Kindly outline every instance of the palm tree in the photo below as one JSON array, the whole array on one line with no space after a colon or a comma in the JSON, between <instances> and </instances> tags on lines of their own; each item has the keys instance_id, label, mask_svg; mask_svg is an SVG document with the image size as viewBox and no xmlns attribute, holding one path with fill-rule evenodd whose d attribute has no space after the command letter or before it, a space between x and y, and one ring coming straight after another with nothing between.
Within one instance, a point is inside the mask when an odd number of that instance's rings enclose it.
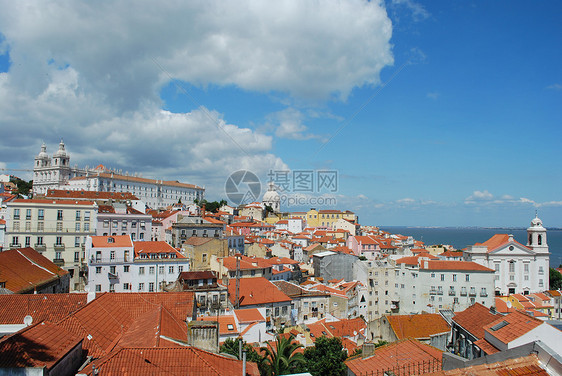
<instances>
[{"instance_id":1,"label":"palm tree","mask_svg":"<svg viewBox=\"0 0 562 376\"><path fill-rule=\"evenodd\" d=\"M289 338L277 334L275 348L269 343L261 349L265 353L264 368L268 375L276 376L298 372L302 370L305 364L304 354L295 352L304 346L293 341L294 337L290 334Z\"/></svg>"}]
</instances>

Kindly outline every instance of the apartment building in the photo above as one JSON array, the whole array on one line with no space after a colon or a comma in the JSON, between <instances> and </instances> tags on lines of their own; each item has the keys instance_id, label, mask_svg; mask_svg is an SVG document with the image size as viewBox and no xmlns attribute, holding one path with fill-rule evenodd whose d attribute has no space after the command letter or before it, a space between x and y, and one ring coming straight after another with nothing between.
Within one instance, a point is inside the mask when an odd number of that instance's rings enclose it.
<instances>
[{"instance_id":1,"label":"apartment building","mask_svg":"<svg viewBox=\"0 0 562 376\"><path fill-rule=\"evenodd\" d=\"M45 257L57 265L69 271L71 276L71 290L82 290L86 282L84 278L85 264L85 242L87 236L94 235L97 215L97 206L93 201L79 200L16 199L7 204L7 212L9 217L7 221L6 238L7 248L13 248L32 247Z\"/></svg>"}]
</instances>

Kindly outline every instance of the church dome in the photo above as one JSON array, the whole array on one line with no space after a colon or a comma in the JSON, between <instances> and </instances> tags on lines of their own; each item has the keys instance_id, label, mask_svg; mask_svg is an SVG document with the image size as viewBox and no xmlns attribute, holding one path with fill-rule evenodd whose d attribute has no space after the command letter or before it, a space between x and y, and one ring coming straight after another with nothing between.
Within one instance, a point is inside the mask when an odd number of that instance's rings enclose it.
<instances>
[{"instance_id":1,"label":"church dome","mask_svg":"<svg viewBox=\"0 0 562 376\"><path fill-rule=\"evenodd\" d=\"M280 197L279 193L275 190L275 185L274 187L273 183L269 183L269 187L268 190L263 196L262 202L265 203L276 203L280 202Z\"/></svg>"},{"instance_id":2,"label":"church dome","mask_svg":"<svg viewBox=\"0 0 562 376\"><path fill-rule=\"evenodd\" d=\"M46 152L46 146L44 142L41 147L41 150L37 157L39 159L47 159L49 158Z\"/></svg>"},{"instance_id":3,"label":"church dome","mask_svg":"<svg viewBox=\"0 0 562 376\"><path fill-rule=\"evenodd\" d=\"M65 150L65 145L63 141L61 139L61 141L59 144L59 148L55 154L54 157L66 157L67 155L66 151Z\"/></svg>"},{"instance_id":4,"label":"church dome","mask_svg":"<svg viewBox=\"0 0 562 376\"><path fill-rule=\"evenodd\" d=\"M539 219L536 215L535 217L531 222L531 227L542 227L543 224L542 223L541 219Z\"/></svg>"}]
</instances>

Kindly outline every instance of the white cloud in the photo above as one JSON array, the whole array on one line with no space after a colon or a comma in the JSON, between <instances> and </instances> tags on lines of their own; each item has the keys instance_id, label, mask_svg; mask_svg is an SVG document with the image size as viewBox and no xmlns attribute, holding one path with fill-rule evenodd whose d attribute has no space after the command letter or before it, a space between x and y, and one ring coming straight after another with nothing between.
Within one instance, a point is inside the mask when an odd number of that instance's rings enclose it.
<instances>
[{"instance_id":1,"label":"white cloud","mask_svg":"<svg viewBox=\"0 0 562 376\"><path fill-rule=\"evenodd\" d=\"M322 137L308 132L308 127L302 123L305 119L305 115L301 111L291 108L286 108L288 109L273 113L268 116L268 119L275 130L275 136L283 138L297 140L304 140L317 138L317 139Z\"/></svg>"},{"instance_id":2,"label":"white cloud","mask_svg":"<svg viewBox=\"0 0 562 376\"><path fill-rule=\"evenodd\" d=\"M19 2L1 1L0 17L0 51L8 50L12 64L8 72L0 73L0 126L3 131L0 160L23 165L32 159L44 139L52 150L62 136L72 154L72 164L101 163L162 178L176 178L212 186L207 189L218 191L223 179L234 169L249 168L261 173L271 168L285 168L283 161L271 153L272 137L226 122L221 114L203 107L185 114L172 114L161 110L160 89L174 79L197 85L234 86L246 90L293 96L298 101L345 99L354 87L378 83L381 68L393 64L390 41L393 27L381 2L331 0L320 2L314 0L265 2L254 0L231 2L218 1L166 3L113 1L93 5L85 1ZM304 118L296 117L293 121L288 117L277 123L276 137L303 139L319 137L307 130Z\"/></svg>"},{"instance_id":3,"label":"white cloud","mask_svg":"<svg viewBox=\"0 0 562 376\"><path fill-rule=\"evenodd\" d=\"M407 205L412 204L416 202L417 201L411 198L404 198L396 201L396 203L401 204Z\"/></svg>"},{"instance_id":4,"label":"white cloud","mask_svg":"<svg viewBox=\"0 0 562 376\"><path fill-rule=\"evenodd\" d=\"M562 84L557 83L547 86L547 89L556 90L562 90Z\"/></svg>"},{"instance_id":5,"label":"white cloud","mask_svg":"<svg viewBox=\"0 0 562 376\"><path fill-rule=\"evenodd\" d=\"M426 19L430 16L430 13L419 3L413 0L392 0L391 3L396 6L402 6L411 12L412 16L415 21L418 21Z\"/></svg>"},{"instance_id":6,"label":"white cloud","mask_svg":"<svg viewBox=\"0 0 562 376\"><path fill-rule=\"evenodd\" d=\"M427 98L435 100L439 98L438 97L441 95L437 92L428 92L426 95Z\"/></svg>"},{"instance_id":7,"label":"white cloud","mask_svg":"<svg viewBox=\"0 0 562 376\"><path fill-rule=\"evenodd\" d=\"M482 201L488 201L493 199L493 195L489 192L487 190L481 191L476 190L470 196L465 199L465 203L472 203Z\"/></svg>"}]
</instances>

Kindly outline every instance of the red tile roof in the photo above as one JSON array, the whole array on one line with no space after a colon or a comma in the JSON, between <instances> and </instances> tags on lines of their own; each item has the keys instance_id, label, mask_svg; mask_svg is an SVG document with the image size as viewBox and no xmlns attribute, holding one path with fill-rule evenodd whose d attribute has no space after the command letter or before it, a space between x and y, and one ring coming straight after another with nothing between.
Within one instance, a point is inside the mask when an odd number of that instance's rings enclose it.
<instances>
[{"instance_id":1,"label":"red tile roof","mask_svg":"<svg viewBox=\"0 0 562 376\"><path fill-rule=\"evenodd\" d=\"M543 369L537 355L533 354L527 356L498 362L489 364L488 363L445 371L439 371L427 374L426 376L471 376L475 375L492 376L548 376L549 374Z\"/></svg>"},{"instance_id":2,"label":"red tile roof","mask_svg":"<svg viewBox=\"0 0 562 376\"><path fill-rule=\"evenodd\" d=\"M480 303L476 303L462 312L456 313L452 320L477 338L479 339L484 338L484 326L495 321L500 317L504 317L502 315L490 313L490 310Z\"/></svg>"},{"instance_id":3,"label":"red tile roof","mask_svg":"<svg viewBox=\"0 0 562 376\"><path fill-rule=\"evenodd\" d=\"M495 347L485 339L480 339L474 342L474 344L480 348L486 355L490 355L499 352L500 350Z\"/></svg>"},{"instance_id":4,"label":"red tile roof","mask_svg":"<svg viewBox=\"0 0 562 376\"><path fill-rule=\"evenodd\" d=\"M124 375L147 376L159 376L178 375L201 376L213 375L222 376L238 376L242 374L242 361L189 346L176 348L122 348L103 358L95 361L86 367L82 372L88 375L93 375L92 364L99 371L99 375L114 376ZM246 375L259 376L259 371L256 364L252 362L247 362Z\"/></svg>"},{"instance_id":5,"label":"red tile roof","mask_svg":"<svg viewBox=\"0 0 562 376\"><path fill-rule=\"evenodd\" d=\"M393 371L395 375L399 376L414 375L440 370L441 366L442 351L413 339L408 339L399 341L377 348L374 355L366 358L359 357L348 360L345 363L348 367L356 376L365 375L381 374L385 371Z\"/></svg>"},{"instance_id":6,"label":"red tile roof","mask_svg":"<svg viewBox=\"0 0 562 376\"><path fill-rule=\"evenodd\" d=\"M50 323L41 322L23 329L5 338L0 341L0 368L22 368L33 367L37 368L46 367L48 370L65 356L82 341L81 337L71 333L54 324Z\"/></svg>"},{"instance_id":7,"label":"red tile roof","mask_svg":"<svg viewBox=\"0 0 562 376\"><path fill-rule=\"evenodd\" d=\"M60 294L0 294L0 324L23 324L24 316L31 315L34 324L43 321L57 322L65 317L69 314L85 306L87 301L87 293L62 293Z\"/></svg>"},{"instance_id":8,"label":"red tile roof","mask_svg":"<svg viewBox=\"0 0 562 376\"><path fill-rule=\"evenodd\" d=\"M104 200L114 199L117 200L139 200L136 196L129 192L108 192L86 191L82 190L78 191L62 190L49 189L46 194L46 198L59 198L84 199L97 200L95 199Z\"/></svg>"},{"instance_id":9,"label":"red tile roof","mask_svg":"<svg viewBox=\"0 0 562 376\"><path fill-rule=\"evenodd\" d=\"M23 203L21 204L30 203L48 204L59 205L79 205L90 206L95 205L93 201L74 200L70 199L67 200L63 199L17 199L12 201L15 203Z\"/></svg>"},{"instance_id":10,"label":"red tile roof","mask_svg":"<svg viewBox=\"0 0 562 376\"><path fill-rule=\"evenodd\" d=\"M398 339L413 338L419 339L428 338L432 335L450 331L450 327L440 314L418 314L416 315L389 315L385 316Z\"/></svg>"},{"instance_id":11,"label":"red tile roof","mask_svg":"<svg viewBox=\"0 0 562 376\"><path fill-rule=\"evenodd\" d=\"M509 243L509 239L510 235L506 234L496 234L486 241L482 243L476 243L475 246L484 246L488 249L488 253L489 253L502 246L508 243ZM514 240L512 240L512 242L517 244L524 248L530 249Z\"/></svg>"},{"instance_id":12,"label":"red tile roof","mask_svg":"<svg viewBox=\"0 0 562 376\"><path fill-rule=\"evenodd\" d=\"M448 270L471 271L494 272L494 270L486 267L475 262L469 261L456 261L434 260L428 260L428 266L426 269L423 260L420 265L422 269L431 270Z\"/></svg>"},{"instance_id":13,"label":"red tile roof","mask_svg":"<svg viewBox=\"0 0 562 376\"><path fill-rule=\"evenodd\" d=\"M192 317L194 308L194 294L190 292L170 292L166 293L108 293L102 294L87 305L59 322L62 327L84 338L83 348L87 350L89 355L96 357L105 355L112 351L120 339L138 318L148 312L152 312L156 306L163 305L178 321L184 321L188 317Z\"/></svg>"},{"instance_id":14,"label":"red tile roof","mask_svg":"<svg viewBox=\"0 0 562 376\"><path fill-rule=\"evenodd\" d=\"M33 292L35 288L55 281L68 274L68 272L59 267L49 260L31 248L21 248L0 252L0 278L5 284L5 288L15 293Z\"/></svg>"},{"instance_id":15,"label":"red tile roof","mask_svg":"<svg viewBox=\"0 0 562 376\"><path fill-rule=\"evenodd\" d=\"M133 243L129 235L117 235L113 236L92 236L92 248L114 248L129 247L133 247Z\"/></svg>"},{"instance_id":16,"label":"red tile roof","mask_svg":"<svg viewBox=\"0 0 562 376\"><path fill-rule=\"evenodd\" d=\"M261 314L257 308L253 308L251 309L242 309L234 310L235 315L236 315L239 322L242 323L258 322L265 321L265 319L262 314Z\"/></svg>"},{"instance_id":17,"label":"red tile roof","mask_svg":"<svg viewBox=\"0 0 562 376\"><path fill-rule=\"evenodd\" d=\"M170 245L164 241L138 241L134 243L134 247L135 255L146 254L161 254L163 253L168 254L174 254L178 258L187 258L185 256Z\"/></svg>"},{"instance_id":18,"label":"red tile roof","mask_svg":"<svg viewBox=\"0 0 562 376\"><path fill-rule=\"evenodd\" d=\"M239 334L238 327L236 323L234 315L220 315L218 316L206 316L197 318L198 321L218 321L219 325L219 331L220 335L230 335L228 334L234 335Z\"/></svg>"},{"instance_id":19,"label":"red tile roof","mask_svg":"<svg viewBox=\"0 0 562 376\"><path fill-rule=\"evenodd\" d=\"M240 278L240 288L239 292L240 300L240 306L258 305L269 304L277 302L289 302L292 300L277 288L272 282L262 277L255 278ZM235 304L236 290L236 284L234 280L231 280L228 287L229 293L229 297L232 303Z\"/></svg>"},{"instance_id":20,"label":"red tile roof","mask_svg":"<svg viewBox=\"0 0 562 376\"><path fill-rule=\"evenodd\" d=\"M485 331L505 344L509 343L544 323L542 320L537 319L519 311L515 311L484 326ZM507 325L495 330L492 328L496 325L501 323L506 321Z\"/></svg>"}]
</instances>

